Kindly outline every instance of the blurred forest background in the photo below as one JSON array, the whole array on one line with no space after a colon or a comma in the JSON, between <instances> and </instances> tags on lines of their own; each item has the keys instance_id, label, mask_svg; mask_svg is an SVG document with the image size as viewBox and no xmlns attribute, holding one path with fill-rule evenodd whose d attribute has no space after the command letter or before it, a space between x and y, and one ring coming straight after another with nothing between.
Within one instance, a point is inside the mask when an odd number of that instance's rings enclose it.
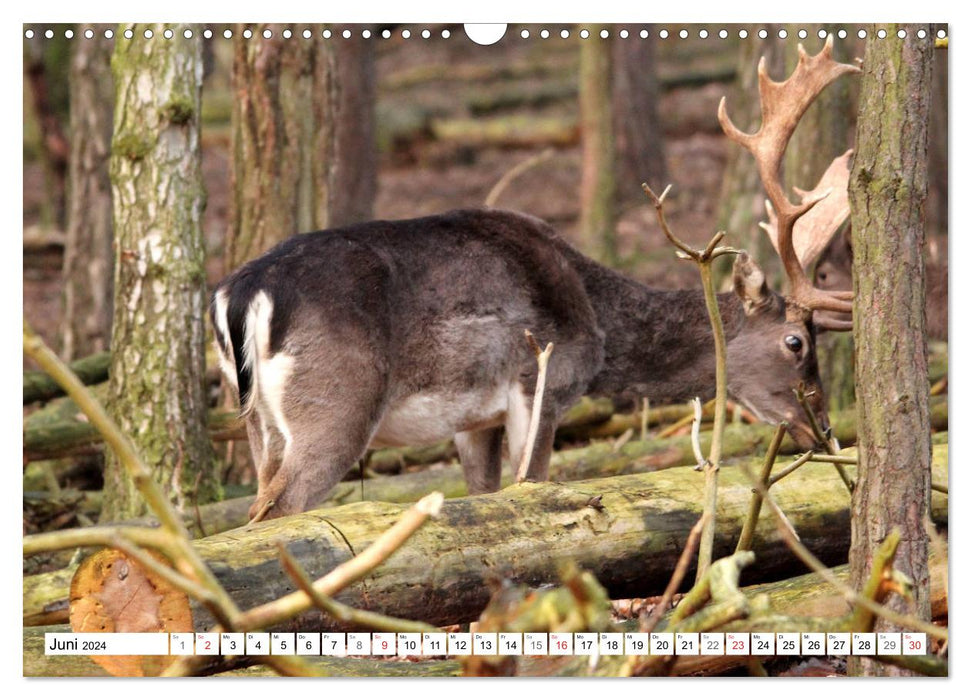
<instances>
[{"instance_id":1,"label":"blurred forest background","mask_svg":"<svg viewBox=\"0 0 971 700\"><path fill-rule=\"evenodd\" d=\"M717 121L717 105L724 94L735 123L754 132L760 123L755 67L764 56L770 76L780 79L794 68L800 41L812 55L821 49L826 32L836 34L835 58L847 62L863 55L865 46L855 26L827 25L628 26L510 25L499 43L480 47L466 36L462 26L191 25L203 38L200 128L204 270L209 290L231 270L294 233L375 218L407 218L486 204L525 212L547 220L583 251L653 287L698 287L697 270L677 261L639 184L647 181L657 191L674 184L665 208L673 230L691 245L705 244L716 230L728 230L728 244L752 251L776 289L782 291L781 265L757 223L765 218L764 196L752 158L726 139ZM116 89L145 89L144 83L116 87L109 63L118 38L105 39L109 25L35 25L24 42L24 317L67 360L77 360L109 349L113 270L118 244L113 237L109 162L112 149L137 162L139 139L111 131ZM934 58L927 203L928 325L931 339L947 340L947 51L938 49ZM800 123L786 157L784 182L810 190L831 160L853 145L859 81L848 79L828 88ZM829 334L820 344L832 411L853 404L852 350L850 334ZM215 360L206 360L210 407L233 403L220 391ZM849 284L849 260L833 259ZM136 347L149 341L130 336L124 341ZM171 121L180 119L178 104L172 101ZM937 351L946 367L946 345ZM246 469L232 477L249 481Z\"/></svg>"},{"instance_id":2,"label":"blurred forest background","mask_svg":"<svg viewBox=\"0 0 971 700\"><path fill-rule=\"evenodd\" d=\"M267 25L275 38L242 38L240 25L231 40L222 36L227 27L212 25L213 38L204 42L205 79L202 94L202 164L206 195L204 222L208 280L211 286L240 262L228 254L234 216L246 217L242 177L234 175L233 144L243 141L232 117L245 92L234 91L233 75L241 76L247 60L257 81L260 61L276 61L296 77L307 70L307 44L326 45L341 68L345 99L357 100L345 117L357 184L340 186L338 219L404 218L481 205L492 188L510 170L551 148L547 154L504 188L495 205L542 217L586 251L657 287L695 286L695 270L675 263L639 184L674 185L668 211L674 230L696 244L725 227L731 244L755 250L760 262L772 269L776 263L755 224L764 217L755 170L723 136L716 117L718 99L727 94L731 110L758 120L754 68L763 54L775 78L794 62L799 40L813 53L820 48L819 25L729 25L727 38L699 37L698 26L666 26L667 39L654 26L616 26L609 42L580 39L578 26L510 26L503 39L491 47L478 46L467 38L461 26L371 27L372 39L360 39L361 26L353 26L351 40L340 35L347 27L333 27L333 38L282 39L283 26ZM71 202L70 158L99 158L72 140L73 130L85 128L80 113L71 121L71 98L76 112L111 114L112 91L106 63L113 41L64 38L65 25L56 25L53 39L44 38L45 25L25 44L24 131L24 285L26 317L46 339L64 338L65 313L89 314L90 309L65 310L64 293L65 239L72 215L92 209L94 202ZM856 80L839 88L851 94L828 95L797 133L787 184L810 188L828 160L852 143ZM946 258L947 209L946 52L940 51L935 67L935 120L931 132L931 186L928 214L931 259ZM612 174L616 193L602 222L586 222L582 186L584 166L582 96L584 79L592 99L604 101L611 127L595 146L616 150L605 161L589 155L587 168ZM837 41L837 58L863 57L863 44L852 27L825 26L826 31L848 30L847 38ZM275 152L277 174L298 168L296 153L315 158L312 146ZM604 64L584 67L583 47L599 44L609 48ZM313 97L292 95L291 118L311 113ZM65 354L72 359L106 346L84 340ZM270 233L278 238L314 227L312 221L293 221L292 229ZM808 133L823 121L835 122L833 137ZM94 26L99 37L107 26Z\"/></svg>"}]
</instances>

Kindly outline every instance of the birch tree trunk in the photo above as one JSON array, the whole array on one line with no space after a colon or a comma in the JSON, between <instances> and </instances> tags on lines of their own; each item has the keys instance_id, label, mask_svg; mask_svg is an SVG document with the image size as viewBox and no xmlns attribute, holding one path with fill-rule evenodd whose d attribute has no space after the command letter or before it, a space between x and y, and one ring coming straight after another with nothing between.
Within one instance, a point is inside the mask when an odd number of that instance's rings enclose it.
<instances>
[{"instance_id":1,"label":"birch tree trunk","mask_svg":"<svg viewBox=\"0 0 971 700\"><path fill-rule=\"evenodd\" d=\"M201 219L205 200L200 163L199 121L202 69L200 36L183 37L184 26L171 25L174 35L168 40L161 37L166 25L123 25L118 29L112 65L116 88L115 126L110 163L116 244L114 321L109 389L109 411L122 429L132 437L144 461L176 505L183 510L197 502L210 501L218 490L212 450L207 434L204 384L206 285ZM103 520L134 517L145 509L133 482L110 453L106 461ZM122 38L126 27L134 30L133 39ZM145 29L152 29L153 38L144 38Z\"/></svg>"},{"instance_id":2,"label":"birch tree trunk","mask_svg":"<svg viewBox=\"0 0 971 700\"><path fill-rule=\"evenodd\" d=\"M923 525L930 503L930 443L924 301L924 206L927 193L927 147L933 40L927 25L883 25L870 28L864 63L855 161L851 172L850 193L853 221L854 279L854 334L857 350L857 383L859 439L858 483L854 493L850 563L857 589L867 576L875 546L895 527L903 533L895 567L914 579L914 604L892 603L892 607L929 620L928 536ZM853 672L868 675L908 675L903 670L856 658L851 661ZM895 630L890 623L879 621L877 631ZM887 31L883 40L874 35L879 27ZM904 40L895 36L901 27L908 32ZM915 36L920 27L928 32L923 40Z\"/></svg>"},{"instance_id":3,"label":"birch tree trunk","mask_svg":"<svg viewBox=\"0 0 971 700\"><path fill-rule=\"evenodd\" d=\"M91 39L81 38L92 25L78 25L70 66L70 153L68 177L67 229L63 265L64 291L64 313L61 332L62 356L68 360L84 357L107 349L110 340L113 271L111 194L108 167L112 128L113 87L110 67L111 43L97 29Z\"/></svg>"}]
</instances>

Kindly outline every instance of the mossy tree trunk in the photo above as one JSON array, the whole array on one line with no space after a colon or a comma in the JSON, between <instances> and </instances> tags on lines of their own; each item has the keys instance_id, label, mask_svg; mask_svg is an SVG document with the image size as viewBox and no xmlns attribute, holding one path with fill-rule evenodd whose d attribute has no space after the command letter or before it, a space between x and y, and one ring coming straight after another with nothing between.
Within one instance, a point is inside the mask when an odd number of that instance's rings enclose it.
<instances>
[{"instance_id":1,"label":"mossy tree trunk","mask_svg":"<svg viewBox=\"0 0 971 700\"><path fill-rule=\"evenodd\" d=\"M643 203L643 192L639 184L646 182L659 193L666 185L668 180L659 110L660 95L653 25L637 25L630 28L631 36L626 39L617 39L613 41L614 77L612 101L614 116L618 165L618 192L624 197ZM646 28L650 35L646 40L638 37L641 28Z\"/></svg>"},{"instance_id":2,"label":"mossy tree trunk","mask_svg":"<svg viewBox=\"0 0 971 700\"><path fill-rule=\"evenodd\" d=\"M612 103L612 38L603 39L599 37L604 25L589 25L590 38L581 40L579 78L579 101L582 154L582 169L580 199L580 241L585 252L608 265L616 265L618 261L616 233L616 160Z\"/></svg>"},{"instance_id":3,"label":"mossy tree trunk","mask_svg":"<svg viewBox=\"0 0 971 700\"><path fill-rule=\"evenodd\" d=\"M756 259L763 270L770 285L777 289L783 276L781 264L768 238L757 225L761 221L766 220L765 205L766 196L759 177L755 162L750 153L726 140L727 160L717 207L717 230L727 231L730 245L746 250ZM728 108L737 127L752 134L759 129L761 122L758 94L757 68L760 57L764 57L769 75L776 80L782 80L784 71L784 45L777 39L778 25L753 25L748 28L748 37L742 40L739 49L736 82L728 98ZM715 267L716 283L722 286L730 278L731 256L725 256ZM770 35L764 40L758 38L757 33L761 28L767 29Z\"/></svg>"},{"instance_id":4,"label":"mossy tree trunk","mask_svg":"<svg viewBox=\"0 0 971 700\"><path fill-rule=\"evenodd\" d=\"M929 619L928 536L923 525L930 501L930 469L929 402L924 307L924 207L927 191L927 148L933 42L927 25L883 25L871 27L865 55L857 133L857 151L849 185L853 220L854 278L854 334L857 350L857 388L859 420L859 480L854 493L850 560L855 585L859 588L869 572L873 550L893 527L903 534L894 565L915 581L913 605L897 601L890 606ZM906 673L871 661L852 659L854 672L869 675L898 675ZM887 631L894 628L887 622L878 622L877 630ZM874 36L878 27L887 30L887 39ZM905 40L896 37L900 27L908 31ZM921 40L915 34L923 27L929 35Z\"/></svg>"},{"instance_id":5,"label":"mossy tree trunk","mask_svg":"<svg viewBox=\"0 0 971 700\"><path fill-rule=\"evenodd\" d=\"M124 431L131 436L143 459L176 505L182 509L213 499L218 489L211 446L207 433L204 383L206 287L201 221L205 200L201 171L199 124L202 69L200 36L185 39L181 25L126 25L119 27L112 64L115 86L115 126L110 163L116 243L114 316L108 410ZM140 515L145 507L132 481L110 453L106 462L103 520L115 520ZM173 29L173 37L165 40L161 35L166 28ZM121 38L128 27L135 31L132 39ZM145 29L152 29L153 38L144 38Z\"/></svg>"},{"instance_id":6,"label":"mossy tree trunk","mask_svg":"<svg viewBox=\"0 0 971 700\"><path fill-rule=\"evenodd\" d=\"M63 317L61 333L62 357L70 360L107 350L110 339L113 271L111 194L108 166L112 129L112 107L114 100L110 63L111 43L97 29L91 39L81 38L90 25L79 25L70 64L70 116L71 150L68 174L67 228L63 265Z\"/></svg>"},{"instance_id":7,"label":"mossy tree trunk","mask_svg":"<svg viewBox=\"0 0 971 700\"><path fill-rule=\"evenodd\" d=\"M228 272L296 233L370 219L376 190L376 155L373 141L374 79L373 43L361 38L359 28L349 40L342 37L337 27L331 39L321 39L321 26L294 27L291 39L282 37L283 25L251 24L237 27L233 68L232 156L233 194L226 260ZM248 40L241 35L246 27L254 33ZM308 40L301 36L306 27L313 33Z\"/></svg>"}]
</instances>

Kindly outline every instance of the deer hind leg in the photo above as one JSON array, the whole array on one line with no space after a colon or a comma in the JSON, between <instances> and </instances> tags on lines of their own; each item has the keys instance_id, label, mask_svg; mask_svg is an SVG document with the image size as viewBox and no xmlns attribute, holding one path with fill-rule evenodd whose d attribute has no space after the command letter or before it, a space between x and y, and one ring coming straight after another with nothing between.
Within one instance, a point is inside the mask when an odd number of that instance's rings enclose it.
<instances>
[{"instance_id":1,"label":"deer hind leg","mask_svg":"<svg viewBox=\"0 0 971 700\"><path fill-rule=\"evenodd\" d=\"M279 391L279 404L273 418L279 433L285 437L279 465L266 484L261 481L259 494L251 510L251 515L273 502L265 517L272 518L302 512L322 501L340 480L363 455L379 422L385 399L386 378L377 368L377 359L364 352L341 352L336 350L323 359L319 356L299 359ZM266 375L261 368L261 379Z\"/></svg>"},{"instance_id":2,"label":"deer hind leg","mask_svg":"<svg viewBox=\"0 0 971 700\"><path fill-rule=\"evenodd\" d=\"M254 411L246 416L245 423L249 445L258 481L258 489L261 493L268 485L280 466L284 444L279 433L269 431L269 426L261 417L258 411Z\"/></svg>"},{"instance_id":3,"label":"deer hind leg","mask_svg":"<svg viewBox=\"0 0 971 700\"><path fill-rule=\"evenodd\" d=\"M470 495L499 491L501 480L501 453L503 430L501 426L481 430L461 432L455 435L455 441Z\"/></svg>"}]
</instances>

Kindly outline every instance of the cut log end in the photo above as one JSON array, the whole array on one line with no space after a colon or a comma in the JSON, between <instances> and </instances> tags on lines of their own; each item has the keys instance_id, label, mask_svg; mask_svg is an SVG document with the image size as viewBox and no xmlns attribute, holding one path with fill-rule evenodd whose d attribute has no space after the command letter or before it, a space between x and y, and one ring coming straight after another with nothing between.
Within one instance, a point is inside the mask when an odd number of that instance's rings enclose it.
<instances>
[{"instance_id":1,"label":"cut log end","mask_svg":"<svg viewBox=\"0 0 971 700\"><path fill-rule=\"evenodd\" d=\"M73 632L111 632L193 632L192 615L187 595L119 550L103 549L82 562L71 582L69 619ZM172 656L92 656L93 660L114 676L157 676L176 659Z\"/></svg>"}]
</instances>

